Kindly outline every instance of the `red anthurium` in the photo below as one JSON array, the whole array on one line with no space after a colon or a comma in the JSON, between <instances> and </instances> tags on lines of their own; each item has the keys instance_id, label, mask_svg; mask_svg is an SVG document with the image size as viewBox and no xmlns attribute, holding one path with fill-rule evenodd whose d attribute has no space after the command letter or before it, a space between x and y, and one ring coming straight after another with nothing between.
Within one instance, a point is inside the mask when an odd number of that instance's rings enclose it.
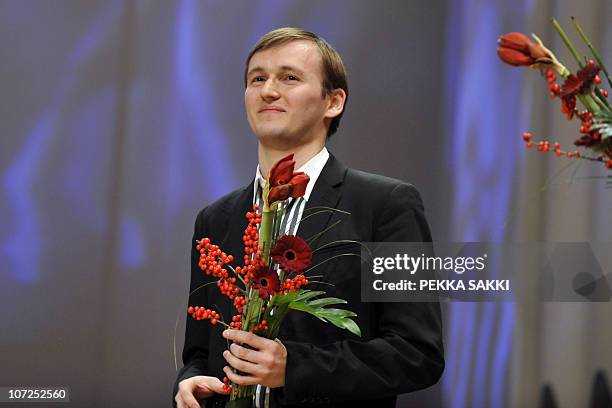
<instances>
[{"instance_id":1,"label":"red anthurium","mask_svg":"<svg viewBox=\"0 0 612 408\"><path fill-rule=\"evenodd\" d=\"M500 36L498 39L498 43L500 47L509 48L525 53L529 52L528 51L528 45L531 41L528 36L522 33L518 32L511 32Z\"/></svg>"},{"instance_id":2,"label":"red anthurium","mask_svg":"<svg viewBox=\"0 0 612 408\"><path fill-rule=\"evenodd\" d=\"M290 194L291 197L296 198L304 196L306 189L308 183L310 179L309 176L302 172L294 173L294 174L289 183L292 187L292 190Z\"/></svg>"},{"instance_id":3,"label":"red anthurium","mask_svg":"<svg viewBox=\"0 0 612 408\"><path fill-rule=\"evenodd\" d=\"M294 154L292 153L279 160L272 168L268 176L269 185L269 189L267 201L269 206L278 201L284 200L290 197L296 198L304 195L309 181L309 176L302 172L294 173L295 161L293 160Z\"/></svg>"},{"instance_id":4,"label":"red anthurium","mask_svg":"<svg viewBox=\"0 0 612 408\"><path fill-rule=\"evenodd\" d=\"M312 258L312 252L308 244L300 237L288 235L285 235L276 241L276 245L272 248L271 253L272 259L280 265L284 269L288 271L299 273L311 264Z\"/></svg>"},{"instance_id":5,"label":"red anthurium","mask_svg":"<svg viewBox=\"0 0 612 408\"><path fill-rule=\"evenodd\" d=\"M272 168L269 175L270 186L273 187L288 183L292 176L294 171L295 162L293 159L294 155L295 154L291 153L277 162Z\"/></svg>"},{"instance_id":6,"label":"red anthurium","mask_svg":"<svg viewBox=\"0 0 612 408\"><path fill-rule=\"evenodd\" d=\"M301 197L305 194L306 187L309 181L309 176L302 172L293 173L290 179L286 183L275 186L271 186L268 197L268 202L270 206L275 202L284 200L290 197L296 198Z\"/></svg>"},{"instance_id":7,"label":"red anthurium","mask_svg":"<svg viewBox=\"0 0 612 408\"><path fill-rule=\"evenodd\" d=\"M279 292L280 288L280 280L276 271L270 267L260 266L255 270L252 283L252 287L256 290L258 290L259 294L262 299L267 299L273 295Z\"/></svg>"},{"instance_id":8,"label":"red anthurium","mask_svg":"<svg viewBox=\"0 0 612 408\"><path fill-rule=\"evenodd\" d=\"M529 66L533 64L533 60L530 56L523 53L519 51L512 49L499 47L497 50L498 55L500 59L508 64L516 66Z\"/></svg>"},{"instance_id":9,"label":"red anthurium","mask_svg":"<svg viewBox=\"0 0 612 408\"><path fill-rule=\"evenodd\" d=\"M552 64L551 56L547 50L538 44L530 40L525 34L517 32L513 32L502 35L498 40L499 48L497 49L498 57L508 64L516 66L530 66L542 64Z\"/></svg>"},{"instance_id":10,"label":"red anthurium","mask_svg":"<svg viewBox=\"0 0 612 408\"><path fill-rule=\"evenodd\" d=\"M268 198L269 205L275 202L287 199L290 195L291 191L291 184L285 184L272 188L269 193Z\"/></svg>"}]
</instances>

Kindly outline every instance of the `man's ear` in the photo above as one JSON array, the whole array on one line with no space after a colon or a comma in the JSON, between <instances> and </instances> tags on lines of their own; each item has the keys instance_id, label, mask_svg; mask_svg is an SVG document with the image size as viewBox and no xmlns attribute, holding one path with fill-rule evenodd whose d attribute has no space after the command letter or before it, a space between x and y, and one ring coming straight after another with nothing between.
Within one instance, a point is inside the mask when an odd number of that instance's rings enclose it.
<instances>
[{"instance_id":1,"label":"man's ear","mask_svg":"<svg viewBox=\"0 0 612 408\"><path fill-rule=\"evenodd\" d=\"M344 104L346 99L346 94L344 90L340 88L338 88L329 92L328 96L329 100L328 108L325 117L328 118L333 118L341 114L344 108Z\"/></svg>"}]
</instances>

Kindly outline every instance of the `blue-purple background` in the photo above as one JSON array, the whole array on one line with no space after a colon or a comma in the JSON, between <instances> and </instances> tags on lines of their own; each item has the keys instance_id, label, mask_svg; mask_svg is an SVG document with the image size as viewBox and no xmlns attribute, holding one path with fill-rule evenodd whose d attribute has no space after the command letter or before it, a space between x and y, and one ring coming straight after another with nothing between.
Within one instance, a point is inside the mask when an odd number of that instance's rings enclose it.
<instances>
[{"instance_id":1,"label":"blue-purple background","mask_svg":"<svg viewBox=\"0 0 612 408\"><path fill-rule=\"evenodd\" d=\"M574 166L552 179L565 162L524 150L519 135L528 128L568 146L575 137L577 125L563 123L557 102L547 102L545 84L537 74L501 65L495 53L497 35L509 31L536 32L570 66L571 61L547 20L553 14L569 28L569 16L577 15L610 64L612 5L606 0L589 0L578 6L568 1L503 0L357 1L23 1L0 0L0 385L54 385L71 387L73 406L169 406L174 378L173 334L176 316L180 314L177 342L180 354L188 283L188 252L194 219L198 209L251 180L256 164L256 140L248 128L243 107L243 60L261 34L281 26L300 26L320 34L338 49L348 67L351 96L339 132L327 147L348 166L410 181L421 190L435 239L445 241L495 240L610 241L612 200L601 179L585 179L605 174L599 165ZM444 304L448 367L439 385L427 391L402 397L398 406L491 407L536 405L541 385L550 381L567 406L582 406L588 399L591 376L596 368L612 369L611 305L522 305L502 304Z\"/></svg>"}]
</instances>

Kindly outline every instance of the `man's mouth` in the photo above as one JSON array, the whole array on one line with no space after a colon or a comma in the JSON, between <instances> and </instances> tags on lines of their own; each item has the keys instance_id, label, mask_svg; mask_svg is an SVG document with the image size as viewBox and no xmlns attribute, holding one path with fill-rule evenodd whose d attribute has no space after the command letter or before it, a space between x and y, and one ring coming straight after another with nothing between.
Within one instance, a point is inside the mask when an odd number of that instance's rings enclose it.
<instances>
[{"instance_id":1,"label":"man's mouth","mask_svg":"<svg viewBox=\"0 0 612 408\"><path fill-rule=\"evenodd\" d=\"M264 107L258 111L259 113L272 112L276 112L280 113L281 112L285 112L285 110L281 108L277 107Z\"/></svg>"}]
</instances>

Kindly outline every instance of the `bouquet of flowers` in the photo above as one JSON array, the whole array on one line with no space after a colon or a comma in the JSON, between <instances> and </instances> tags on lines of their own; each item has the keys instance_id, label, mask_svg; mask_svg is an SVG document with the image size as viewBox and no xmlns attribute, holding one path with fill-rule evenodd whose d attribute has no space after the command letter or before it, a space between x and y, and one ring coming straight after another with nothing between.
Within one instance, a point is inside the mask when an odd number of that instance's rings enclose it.
<instances>
[{"instance_id":1,"label":"bouquet of flowers","mask_svg":"<svg viewBox=\"0 0 612 408\"><path fill-rule=\"evenodd\" d=\"M244 265L235 267L231 265L234 260L233 256L227 254L205 237L198 241L197 248L200 252L199 266L206 274L214 277L220 292L231 300L237 312L227 323L217 311L201 306L189 306L187 312L196 320L209 320L210 324L221 324L231 329L248 331L269 339L277 338L283 319L290 310L296 310L312 314L321 320L360 336L360 329L352 319L356 314L350 311L329 306L347 303L342 299L322 296L325 292L306 289L310 281L305 275L306 269L311 264L312 252L307 242L298 236L284 235L280 230L288 199L302 197L305 193L309 178L306 174L294 171L295 162L291 153L275 164L267 176L262 195L263 209L253 206L253 211L246 214L248 224L243 235L244 249ZM225 377L225 390L231 393L227 407L250 407L256 386L234 385Z\"/></svg>"},{"instance_id":2,"label":"bouquet of flowers","mask_svg":"<svg viewBox=\"0 0 612 408\"><path fill-rule=\"evenodd\" d=\"M540 70L546 79L551 98L560 98L562 111L568 120L576 118L581 121L580 136L573 144L589 149L597 154L596 156L583 155L578 150L570 151L562 150L560 144L555 142L551 151L550 142L546 140L537 141L537 150L544 153L551 152L557 156L601 162L612 171L612 109L607 99L609 92L601 87L601 75L605 75L608 85L612 88L612 80L599 54L574 18L572 16L572 23L580 36L592 54L593 60L580 55L558 22L552 18L553 25L577 62L579 68L576 74L571 73L542 42L536 35L532 34L535 42L531 41L525 34L513 32L502 35L498 40L497 54L505 63L515 66L525 66ZM531 133L526 132L522 135L528 149L535 145ZM557 74L563 78L563 84L557 83ZM577 100L582 106L581 110L577 106Z\"/></svg>"}]
</instances>

